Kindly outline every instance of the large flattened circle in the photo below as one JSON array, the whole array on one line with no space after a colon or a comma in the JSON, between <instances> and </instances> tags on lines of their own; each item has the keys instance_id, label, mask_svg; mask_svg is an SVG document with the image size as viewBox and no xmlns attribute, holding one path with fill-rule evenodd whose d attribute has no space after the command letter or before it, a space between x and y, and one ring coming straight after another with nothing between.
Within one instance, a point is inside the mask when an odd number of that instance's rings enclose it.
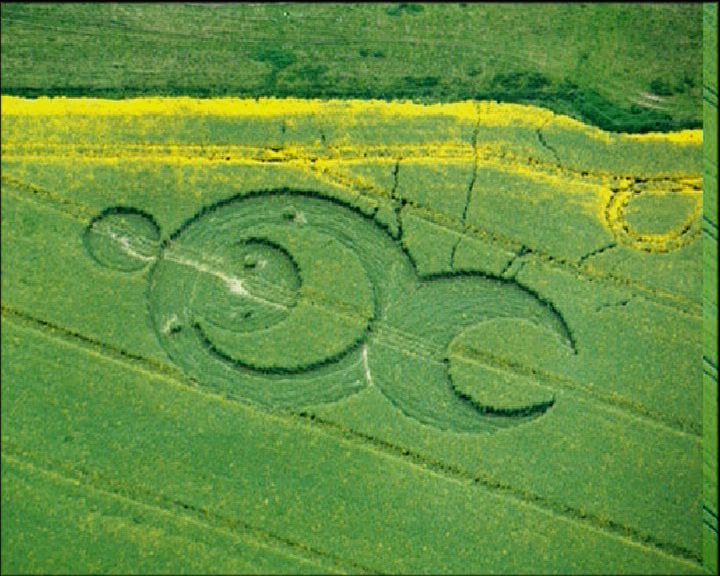
<instances>
[{"instance_id":1,"label":"large flattened circle","mask_svg":"<svg viewBox=\"0 0 720 576\"><path fill-rule=\"evenodd\" d=\"M336 400L364 385L359 350L377 313L377 269L367 273L370 246L385 254L377 260L388 260L387 236L366 218L335 202L301 193L267 193L232 199L198 214L170 239L154 268L150 286L150 312L159 339L173 360L194 378L235 395L276 407Z\"/></svg>"}]
</instances>

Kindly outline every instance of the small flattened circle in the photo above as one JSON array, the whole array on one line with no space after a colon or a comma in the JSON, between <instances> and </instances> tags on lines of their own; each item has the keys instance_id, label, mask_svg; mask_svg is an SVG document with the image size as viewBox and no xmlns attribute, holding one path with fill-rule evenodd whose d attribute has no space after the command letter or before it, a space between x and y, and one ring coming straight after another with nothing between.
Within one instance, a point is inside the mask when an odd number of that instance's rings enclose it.
<instances>
[{"instance_id":1,"label":"small flattened circle","mask_svg":"<svg viewBox=\"0 0 720 576\"><path fill-rule=\"evenodd\" d=\"M133 272L144 268L156 259L160 244L160 230L153 218L139 210L127 207L116 207L106 210L90 222L85 230L84 241L86 248L94 260L102 266L125 272Z\"/></svg>"},{"instance_id":2,"label":"small flattened circle","mask_svg":"<svg viewBox=\"0 0 720 576\"><path fill-rule=\"evenodd\" d=\"M696 179L663 179L644 182L635 182L616 191L609 201L605 211L606 219L617 241L622 244L645 252L658 253L673 251L691 243L700 234L700 220L702 208L701 183Z\"/></svg>"}]
</instances>

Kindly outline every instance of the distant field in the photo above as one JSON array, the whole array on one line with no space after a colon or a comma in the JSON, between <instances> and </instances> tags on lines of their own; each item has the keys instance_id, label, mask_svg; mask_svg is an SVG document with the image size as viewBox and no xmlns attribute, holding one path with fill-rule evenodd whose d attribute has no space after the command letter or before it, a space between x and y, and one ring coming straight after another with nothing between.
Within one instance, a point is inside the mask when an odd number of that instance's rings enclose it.
<instances>
[{"instance_id":1,"label":"distant field","mask_svg":"<svg viewBox=\"0 0 720 576\"><path fill-rule=\"evenodd\" d=\"M541 105L612 131L639 132L701 127L702 117L702 4L686 4L322 4L263 3L255 4L39 4L3 3L2 8L2 65L0 74L3 94L97 96L116 98L149 95L233 96L237 97L278 96L432 101L493 100Z\"/></svg>"}]
</instances>

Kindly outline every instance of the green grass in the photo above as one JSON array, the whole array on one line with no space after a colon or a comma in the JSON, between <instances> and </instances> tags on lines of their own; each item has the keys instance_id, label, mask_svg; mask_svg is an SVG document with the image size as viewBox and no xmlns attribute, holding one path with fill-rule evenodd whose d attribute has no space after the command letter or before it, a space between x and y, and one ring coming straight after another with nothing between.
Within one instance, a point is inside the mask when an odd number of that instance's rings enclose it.
<instances>
[{"instance_id":1,"label":"green grass","mask_svg":"<svg viewBox=\"0 0 720 576\"><path fill-rule=\"evenodd\" d=\"M2 89L4 94L90 96L121 98L143 95L244 96L277 96L400 99L423 101L495 100L539 104L610 130L632 132L661 131L702 125L702 4L369 4L176 4L2 4Z\"/></svg>"}]
</instances>

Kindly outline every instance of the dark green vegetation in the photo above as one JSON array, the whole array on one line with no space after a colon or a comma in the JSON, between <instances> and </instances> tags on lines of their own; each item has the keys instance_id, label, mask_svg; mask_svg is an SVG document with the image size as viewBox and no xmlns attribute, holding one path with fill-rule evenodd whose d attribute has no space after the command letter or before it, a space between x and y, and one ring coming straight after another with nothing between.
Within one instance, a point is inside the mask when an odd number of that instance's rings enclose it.
<instances>
[{"instance_id":1,"label":"dark green vegetation","mask_svg":"<svg viewBox=\"0 0 720 576\"><path fill-rule=\"evenodd\" d=\"M55 95L121 98L143 95L239 96L290 96L310 98L414 99L419 102L485 99L541 105L608 130L630 132L663 131L702 125L702 8L701 4L289 4L43 4L3 3L2 8L2 93L27 96Z\"/></svg>"}]
</instances>

